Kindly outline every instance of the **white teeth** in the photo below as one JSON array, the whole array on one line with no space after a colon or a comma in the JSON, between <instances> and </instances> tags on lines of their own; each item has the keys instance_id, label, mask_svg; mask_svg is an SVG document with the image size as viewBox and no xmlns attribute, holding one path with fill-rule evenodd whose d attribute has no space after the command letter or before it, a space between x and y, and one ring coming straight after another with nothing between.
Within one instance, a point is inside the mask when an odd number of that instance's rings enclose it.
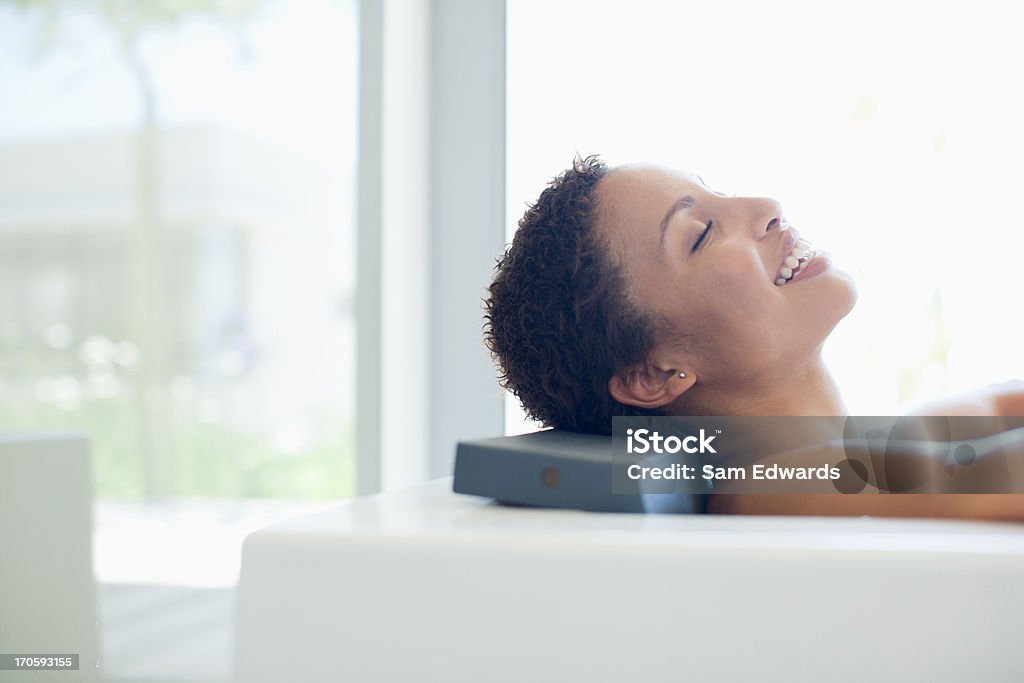
<instances>
[{"instance_id":1,"label":"white teeth","mask_svg":"<svg viewBox=\"0 0 1024 683\"><path fill-rule=\"evenodd\" d=\"M790 254L786 257L775 281L776 286L781 286L790 282L795 275L799 273L805 264L814 257L814 252L809 242L800 237Z\"/></svg>"}]
</instances>

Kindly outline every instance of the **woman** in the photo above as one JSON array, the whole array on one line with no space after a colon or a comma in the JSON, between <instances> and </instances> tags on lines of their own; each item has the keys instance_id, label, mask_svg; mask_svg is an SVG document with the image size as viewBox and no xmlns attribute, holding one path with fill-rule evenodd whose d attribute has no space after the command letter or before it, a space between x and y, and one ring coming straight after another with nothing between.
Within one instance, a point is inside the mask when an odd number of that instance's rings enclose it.
<instances>
[{"instance_id":1,"label":"woman","mask_svg":"<svg viewBox=\"0 0 1024 683\"><path fill-rule=\"evenodd\" d=\"M607 167L599 158L580 159L550 184L522 218L512 244L499 261L486 305L486 341L500 367L502 385L519 398L529 416L550 427L609 434L614 415L846 415L841 394L820 354L826 338L857 301L852 279L834 266L828 254L788 224L778 203L771 199L727 196L708 189L697 176L649 166ZM1024 519L1024 495L730 495L721 487L708 504L710 512L774 514L834 514ZM924 412L945 415L1015 415L1024 413L1024 394L1019 383L986 389L963 399L930 405Z\"/></svg>"}]
</instances>

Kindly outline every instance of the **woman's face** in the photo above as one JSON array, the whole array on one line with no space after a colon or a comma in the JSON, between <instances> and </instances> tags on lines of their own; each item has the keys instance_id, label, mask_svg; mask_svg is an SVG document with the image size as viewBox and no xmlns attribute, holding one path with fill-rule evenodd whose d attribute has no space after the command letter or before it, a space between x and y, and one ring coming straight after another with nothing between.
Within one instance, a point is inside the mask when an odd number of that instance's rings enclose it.
<instances>
[{"instance_id":1,"label":"woman's face","mask_svg":"<svg viewBox=\"0 0 1024 683\"><path fill-rule=\"evenodd\" d=\"M663 367L688 369L702 380L724 382L750 380L753 375L814 359L834 325L850 311L857 298L852 279L834 267L828 255L815 244L813 234L804 235L788 225L778 202L766 198L726 196L706 188L698 177L655 167L627 166L612 170L598 183L598 232L608 240L613 257L623 264L630 297L634 303L651 316L658 331L653 361ZM797 272L783 271L788 257L803 256L807 250L810 260L797 259Z\"/></svg>"}]
</instances>

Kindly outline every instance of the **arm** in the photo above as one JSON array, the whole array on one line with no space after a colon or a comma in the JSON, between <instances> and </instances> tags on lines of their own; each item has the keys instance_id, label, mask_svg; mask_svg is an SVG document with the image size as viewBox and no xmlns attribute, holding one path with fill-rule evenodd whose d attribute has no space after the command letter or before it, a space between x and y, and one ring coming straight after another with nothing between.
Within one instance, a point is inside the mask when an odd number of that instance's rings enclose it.
<instances>
[{"instance_id":1,"label":"arm","mask_svg":"<svg viewBox=\"0 0 1024 683\"><path fill-rule=\"evenodd\" d=\"M858 494L836 494L830 483L821 483L818 493L762 493L745 482L716 482L715 492L709 500L707 512L723 514L766 514L789 515L917 517L1024 521L1024 494L1011 493L977 494L970 491L1020 491L1024 482L1024 429L1017 430L980 440L984 435L953 435L953 439L976 439L977 457L962 466L948 467L955 463L942 448L922 448L914 443L927 443L934 446L934 442L908 442L909 450L877 452L872 449L870 460L864 461L874 473L871 482L881 482L882 490L869 484ZM846 457L843 445L839 444L755 457L740 465L777 463L781 466L815 467L825 463L836 465ZM912 481L920 482L924 489L935 493L890 493L885 484L887 473L900 474L904 475L896 480L907 481L906 474L913 473ZM950 421L972 429L971 424L984 424L989 421Z\"/></svg>"},{"instance_id":2,"label":"arm","mask_svg":"<svg viewBox=\"0 0 1024 683\"><path fill-rule=\"evenodd\" d=\"M1014 380L995 386L993 401L996 415L1006 418L1011 418L1008 422L1017 426L1024 425L1024 380Z\"/></svg>"},{"instance_id":3,"label":"arm","mask_svg":"<svg viewBox=\"0 0 1024 683\"><path fill-rule=\"evenodd\" d=\"M909 415L974 416L990 416L1000 418L1000 432L1024 425L1024 380L1011 380L1004 383L989 385L972 392L964 393L922 404L909 411Z\"/></svg>"},{"instance_id":4,"label":"arm","mask_svg":"<svg viewBox=\"0 0 1024 683\"><path fill-rule=\"evenodd\" d=\"M874 495L866 493L851 495L827 494L715 494L709 498L707 513L728 514L831 516L867 516L913 518L949 518L1009 521L1024 521L1024 494L879 494L876 490Z\"/></svg>"}]
</instances>

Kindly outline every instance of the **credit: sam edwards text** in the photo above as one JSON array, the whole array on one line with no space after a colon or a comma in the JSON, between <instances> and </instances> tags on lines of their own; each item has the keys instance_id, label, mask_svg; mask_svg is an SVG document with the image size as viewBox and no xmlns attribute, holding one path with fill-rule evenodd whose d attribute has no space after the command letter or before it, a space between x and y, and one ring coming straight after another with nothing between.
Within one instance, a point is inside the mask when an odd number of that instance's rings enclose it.
<instances>
[{"instance_id":1,"label":"credit: sam edwards text","mask_svg":"<svg viewBox=\"0 0 1024 683\"><path fill-rule=\"evenodd\" d=\"M753 480L833 480L841 478L839 467L830 466L812 467L785 467L774 464L767 465L761 464L752 465L749 469L741 467L724 467L705 464L700 471L700 477L705 480L745 480L749 478ZM698 474L696 466L675 463L662 467L656 467L633 464L627 468L627 476L634 480L654 479L695 480Z\"/></svg>"}]
</instances>

